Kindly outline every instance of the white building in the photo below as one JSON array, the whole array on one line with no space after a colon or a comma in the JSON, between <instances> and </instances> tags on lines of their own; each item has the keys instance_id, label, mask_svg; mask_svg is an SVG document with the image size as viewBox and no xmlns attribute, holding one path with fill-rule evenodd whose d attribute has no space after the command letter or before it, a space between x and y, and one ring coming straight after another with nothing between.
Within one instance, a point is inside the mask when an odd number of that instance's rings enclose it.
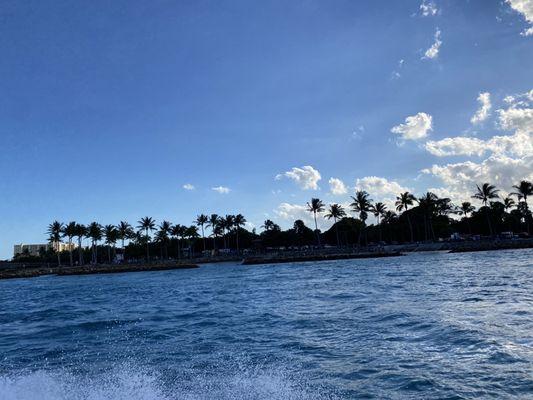
<instances>
[{"instance_id":1,"label":"white building","mask_svg":"<svg viewBox=\"0 0 533 400\"><path fill-rule=\"evenodd\" d=\"M26 253L33 256L39 256L41 251L46 251L52 248L56 251L62 252L63 251L69 251L69 248L73 249L77 247L73 242L70 248L68 243L60 243L54 242L53 244L49 243L41 244L18 244L14 245L14 256Z\"/></svg>"}]
</instances>

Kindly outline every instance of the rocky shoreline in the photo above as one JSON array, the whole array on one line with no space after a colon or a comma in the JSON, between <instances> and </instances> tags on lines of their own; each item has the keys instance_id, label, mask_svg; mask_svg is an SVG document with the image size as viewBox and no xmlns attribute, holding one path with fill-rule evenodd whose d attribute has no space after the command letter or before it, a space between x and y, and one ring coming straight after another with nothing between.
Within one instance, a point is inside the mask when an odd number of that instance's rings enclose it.
<instances>
[{"instance_id":1,"label":"rocky shoreline","mask_svg":"<svg viewBox=\"0 0 533 400\"><path fill-rule=\"evenodd\" d=\"M333 254L315 254L291 256L287 255L275 256L264 256L250 257L246 258L242 261L242 265L255 265L264 264L287 263L297 262L316 261L325 261L332 260L353 259L379 258L390 257L397 257L403 255L399 252L366 252L364 253L355 253Z\"/></svg>"},{"instance_id":2,"label":"rocky shoreline","mask_svg":"<svg viewBox=\"0 0 533 400\"><path fill-rule=\"evenodd\" d=\"M75 275L104 274L151 271L159 271L181 269L187 269L198 268L197 264L167 263L137 264L113 265L94 265L54 267L36 267L28 268L6 269L0 270L0 279L30 278L47 275L56 275L60 276Z\"/></svg>"}]
</instances>

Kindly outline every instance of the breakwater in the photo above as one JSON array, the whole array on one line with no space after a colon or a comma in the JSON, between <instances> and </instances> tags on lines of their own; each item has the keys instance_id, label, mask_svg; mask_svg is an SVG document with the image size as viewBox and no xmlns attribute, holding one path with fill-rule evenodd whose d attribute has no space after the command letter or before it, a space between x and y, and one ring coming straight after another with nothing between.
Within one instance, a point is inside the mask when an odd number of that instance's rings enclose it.
<instances>
[{"instance_id":1,"label":"breakwater","mask_svg":"<svg viewBox=\"0 0 533 400\"><path fill-rule=\"evenodd\" d=\"M306 262L307 261L323 261L334 260L353 259L376 258L391 257L395 257L403 255L399 252L362 252L364 253L324 254L292 255L257 256L245 258L242 262L243 265L271 264L276 263Z\"/></svg>"},{"instance_id":2,"label":"breakwater","mask_svg":"<svg viewBox=\"0 0 533 400\"><path fill-rule=\"evenodd\" d=\"M56 266L52 267L46 266L34 266L27 268L9 268L0 270L0 279L5 279L28 278L49 275L79 275L102 274L150 271L157 271L198 268L197 264L173 263L154 263L152 264L120 264L114 265L106 264L75 266Z\"/></svg>"}]
</instances>

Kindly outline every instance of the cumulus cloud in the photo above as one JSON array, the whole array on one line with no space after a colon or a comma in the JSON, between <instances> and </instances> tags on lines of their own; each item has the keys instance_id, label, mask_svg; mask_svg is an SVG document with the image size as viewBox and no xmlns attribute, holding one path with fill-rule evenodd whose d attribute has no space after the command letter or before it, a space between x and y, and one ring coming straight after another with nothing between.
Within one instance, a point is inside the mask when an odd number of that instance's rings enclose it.
<instances>
[{"instance_id":1,"label":"cumulus cloud","mask_svg":"<svg viewBox=\"0 0 533 400\"><path fill-rule=\"evenodd\" d=\"M413 116L409 116L405 119L405 123L394 126L390 131L401 136L402 140L417 140L425 138L427 136L428 132L432 130L432 116L423 112L420 112Z\"/></svg>"},{"instance_id":2,"label":"cumulus cloud","mask_svg":"<svg viewBox=\"0 0 533 400\"><path fill-rule=\"evenodd\" d=\"M189 183L187 183L183 185L183 189L188 190L190 191L195 190L195 186Z\"/></svg>"},{"instance_id":3,"label":"cumulus cloud","mask_svg":"<svg viewBox=\"0 0 533 400\"><path fill-rule=\"evenodd\" d=\"M306 190L318 190L318 181L321 180L321 176L318 170L315 169L311 166L304 166L300 168L295 167L285 173L279 174L274 178L277 180L281 179L284 177L288 178L294 181L301 189Z\"/></svg>"},{"instance_id":4,"label":"cumulus cloud","mask_svg":"<svg viewBox=\"0 0 533 400\"><path fill-rule=\"evenodd\" d=\"M439 157L448 156L464 155L471 156L475 155L480 157L486 150L486 146L485 141L476 138L466 137L455 137L451 138L447 138L437 141L427 141L424 146L427 151L432 154Z\"/></svg>"},{"instance_id":5,"label":"cumulus cloud","mask_svg":"<svg viewBox=\"0 0 533 400\"><path fill-rule=\"evenodd\" d=\"M436 5L433 1L425 2L427 1L423 0L419 7L421 15L425 17L430 16L434 16L438 13L438 9Z\"/></svg>"},{"instance_id":6,"label":"cumulus cloud","mask_svg":"<svg viewBox=\"0 0 533 400\"><path fill-rule=\"evenodd\" d=\"M284 202L278 205L274 212L278 217L292 224L295 220L299 219L303 220L305 224L314 229L314 222L313 215L307 209L306 205L294 204ZM318 219L317 217L317 222L319 222L319 228L323 223L322 218Z\"/></svg>"},{"instance_id":7,"label":"cumulus cloud","mask_svg":"<svg viewBox=\"0 0 533 400\"><path fill-rule=\"evenodd\" d=\"M298 219L302 220L309 228L314 229L314 218L312 213L307 210L307 206L299 204L294 204L283 202L274 210L274 213L281 219L287 222L292 226L293 222ZM328 220L321 217L319 218L317 214L317 221L319 229L324 230L328 229L333 225L333 220ZM346 208L347 205L342 205Z\"/></svg>"},{"instance_id":8,"label":"cumulus cloud","mask_svg":"<svg viewBox=\"0 0 533 400\"><path fill-rule=\"evenodd\" d=\"M529 154L533 154L533 139L532 134L524 131L517 131L515 134L506 136L494 136L487 140L469 137L459 137L447 138L437 141L428 141L425 145L425 149L430 153L438 157L451 156L481 156L486 153L490 152L496 154L508 154L521 157Z\"/></svg>"},{"instance_id":9,"label":"cumulus cloud","mask_svg":"<svg viewBox=\"0 0 533 400\"><path fill-rule=\"evenodd\" d=\"M456 197L462 200L468 200L474 191L476 184L480 184L486 182L490 182L498 187L508 191L511 190L512 185L516 184L523 179L529 180L533 179L533 156L521 158L512 158L505 155L492 155L479 163L468 161L457 163L453 163L442 165L435 165L422 171L423 173L430 174L440 179L449 190L457 194Z\"/></svg>"},{"instance_id":10,"label":"cumulus cloud","mask_svg":"<svg viewBox=\"0 0 533 400\"><path fill-rule=\"evenodd\" d=\"M487 182L494 184L504 191L510 191L512 186L522 180L533 180L533 110L530 106L531 101L530 96L531 91L523 94L508 96L505 101L509 106L505 109L498 110L499 119L498 124L501 129L514 132L509 135L496 135L484 140L476 138L458 137L444 139L439 141L427 142L425 146L430 153L439 156L461 155L468 156L489 154L487 158L479 162L467 161L433 166L422 171L439 179L451 194L452 200L459 201L469 199L476 184Z\"/></svg>"},{"instance_id":11,"label":"cumulus cloud","mask_svg":"<svg viewBox=\"0 0 533 400\"><path fill-rule=\"evenodd\" d=\"M475 125L480 123L486 120L490 115L490 111L492 106L489 92L484 92L479 94L477 100L479 104L479 108L478 109L471 119L471 123Z\"/></svg>"},{"instance_id":12,"label":"cumulus cloud","mask_svg":"<svg viewBox=\"0 0 533 400\"><path fill-rule=\"evenodd\" d=\"M366 191L375 197L381 199L387 197L393 197L397 196L397 195L402 192L410 190L402 186L396 181L390 181L386 178L374 176L369 176L356 180L355 189L358 190L362 190Z\"/></svg>"},{"instance_id":13,"label":"cumulus cloud","mask_svg":"<svg viewBox=\"0 0 533 400\"><path fill-rule=\"evenodd\" d=\"M343 181L337 178L331 178L329 179L330 191L333 195L342 195L347 193L347 188Z\"/></svg>"},{"instance_id":14,"label":"cumulus cloud","mask_svg":"<svg viewBox=\"0 0 533 400\"><path fill-rule=\"evenodd\" d=\"M522 14L526 21L531 26L523 31L521 34L524 36L528 36L533 35L533 0L506 0L510 7L519 13Z\"/></svg>"},{"instance_id":15,"label":"cumulus cloud","mask_svg":"<svg viewBox=\"0 0 533 400\"><path fill-rule=\"evenodd\" d=\"M212 187L212 190L218 192L220 194L228 194L231 190L230 188L223 186L218 186L216 187Z\"/></svg>"},{"instance_id":16,"label":"cumulus cloud","mask_svg":"<svg viewBox=\"0 0 533 400\"><path fill-rule=\"evenodd\" d=\"M427 49L422 58L423 59L433 59L437 58L442 44L441 36L441 32L439 28L437 28L434 37L434 42L431 47Z\"/></svg>"}]
</instances>

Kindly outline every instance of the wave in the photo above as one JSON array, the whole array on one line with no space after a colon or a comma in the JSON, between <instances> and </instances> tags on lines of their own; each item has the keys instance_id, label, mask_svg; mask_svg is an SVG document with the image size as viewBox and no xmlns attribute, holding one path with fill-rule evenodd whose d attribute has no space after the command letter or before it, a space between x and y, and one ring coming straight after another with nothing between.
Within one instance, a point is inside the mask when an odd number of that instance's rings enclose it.
<instances>
[{"instance_id":1,"label":"wave","mask_svg":"<svg viewBox=\"0 0 533 400\"><path fill-rule=\"evenodd\" d=\"M214 399L227 400L275 400L334 399L335 397L302 381L292 379L282 372L245 370L225 374L195 373L187 372L170 378L146 369L124 366L110 372L96 376L82 376L66 372L44 370L4 375L0 376L0 400L160 400L210 400Z\"/></svg>"}]
</instances>

